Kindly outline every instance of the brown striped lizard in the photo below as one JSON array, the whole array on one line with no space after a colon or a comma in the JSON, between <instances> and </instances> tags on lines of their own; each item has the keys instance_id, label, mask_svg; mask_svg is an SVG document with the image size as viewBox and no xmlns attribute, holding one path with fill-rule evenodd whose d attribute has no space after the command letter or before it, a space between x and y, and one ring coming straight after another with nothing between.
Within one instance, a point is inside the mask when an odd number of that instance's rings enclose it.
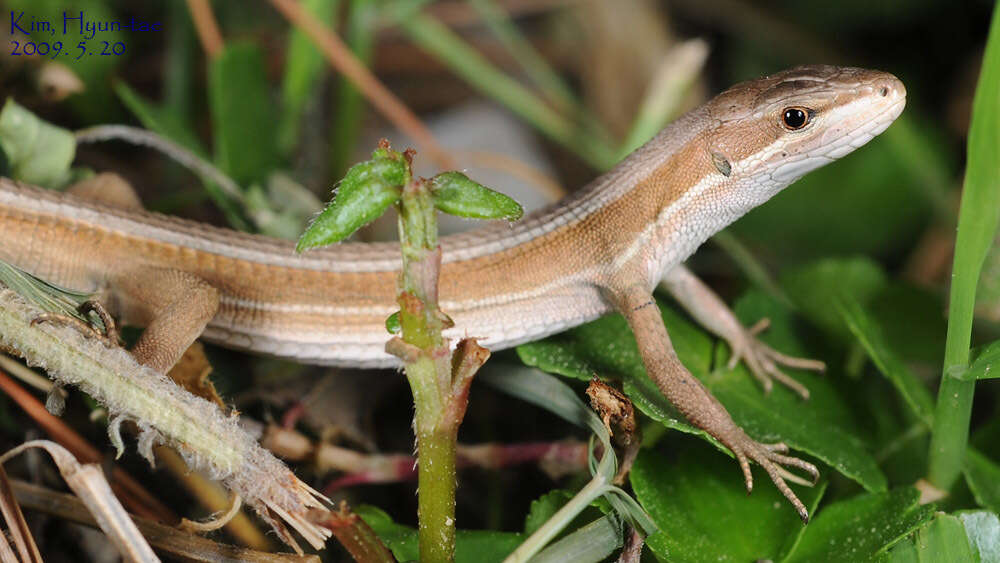
<instances>
[{"instance_id":1,"label":"brown striped lizard","mask_svg":"<svg viewBox=\"0 0 1000 563\"><path fill-rule=\"evenodd\" d=\"M682 264L706 239L810 171L850 153L883 131L900 115L905 103L905 87L892 75L878 71L828 66L803 66L736 85L677 120L611 170L564 201L530 215L516 224L496 223L479 230L441 238L440 306L456 323L446 336L474 336L486 347L497 350L544 337L616 311L623 314L634 333L647 372L669 401L692 423L732 450L743 472L747 489L752 489L751 460L760 465L805 521L808 512L786 483L791 474L782 466L795 467L819 478L814 465L789 455L783 444L762 444L749 437L710 393L678 360L651 292L661 281L695 319L731 344L734 362L743 358L767 390L773 378L806 396L806 389L783 373L777 366L822 368L819 362L789 358L763 345L737 321L725 305ZM396 243L347 243L297 256L292 242L241 233L143 211L134 201L110 201L110 194L92 194L87 198L40 189L0 179L0 258L47 281L75 290L93 293L125 324L146 327L132 352L141 363L166 372L198 336L224 346L316 364L363 367L395 366L397 360L385 352L385 319L395 311L400 252Z\"/></svg>"}]
</instances>

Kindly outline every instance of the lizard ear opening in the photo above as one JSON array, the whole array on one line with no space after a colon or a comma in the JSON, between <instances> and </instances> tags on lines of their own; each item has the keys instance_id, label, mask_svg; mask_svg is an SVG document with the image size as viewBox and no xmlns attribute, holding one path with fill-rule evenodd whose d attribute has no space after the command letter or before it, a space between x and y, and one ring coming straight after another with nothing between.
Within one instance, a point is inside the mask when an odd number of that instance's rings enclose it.
<instances>
[{"instance_id":1,"label":"lizard ear opening","mask_svg":"<svg viewBox=\"0 0 1000 563\"><path fill-rule=\"evenodd\" d=\"M731 174L731 165L728 159L720 153L712 151L711 156L712 161L717 170L722 174L728 178Z\"/></svg>"}]
</instances>

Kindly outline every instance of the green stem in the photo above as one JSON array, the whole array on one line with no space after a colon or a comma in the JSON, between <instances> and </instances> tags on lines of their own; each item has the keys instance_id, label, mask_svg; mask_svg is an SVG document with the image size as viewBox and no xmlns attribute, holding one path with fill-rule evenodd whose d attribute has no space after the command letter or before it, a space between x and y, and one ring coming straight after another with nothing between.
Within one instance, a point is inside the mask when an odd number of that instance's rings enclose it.
<instances>
[{"instance_id":1,"label":"green stem","mask_svg":"<svg viewBox=\"0 0 1000 563\"><path fill-rule=\"evenodd\" d=\"M455 546L455 499L457 483L456 472L456 449L457 427L447 424L440 410L429 408L416 399L418 395L416 388L420 383L411 378L417 410L416 416L418 451L418 508L420 561L433 562L449 562L454 560Z\"/></svg>"},{"instance_id":2,"label":"green stem","mask_svg":"<svg viewBox=\"0 0 1000 563\"><path fill-rule=\"evenodd\" d=\"M418 456L418 511L420 560L424 562L450 562L454 560L455 542L456 447L459 419L453 416L451 357L449 346L442 334L443 324L437 301L437 288L440 263L440 250L437 244L436 212L430 190L423 179L408 181L399 204L399 224L404 268L401 273L400 320L403 342L417 350L415 358L406 363L405 371L413 393Z\"/></svg>"}]
</instances>

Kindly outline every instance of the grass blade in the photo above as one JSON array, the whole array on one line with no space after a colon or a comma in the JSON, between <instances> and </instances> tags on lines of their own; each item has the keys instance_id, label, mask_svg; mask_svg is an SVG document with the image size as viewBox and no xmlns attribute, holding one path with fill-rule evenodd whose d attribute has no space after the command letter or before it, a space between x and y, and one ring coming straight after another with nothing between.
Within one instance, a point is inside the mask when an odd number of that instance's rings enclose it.
<instances>
[{"instance_id":1,"label":"grass blade","mask_svg":"<svg viewBox=\"0 0 1000 563\"><path fill-rule=\"evenodd\" d=\"M949 317L942 382L940 388L930 449L929 480L938 487L947 490L953 485L961 472L963 455L966 448L975 382L962 380L952 375L963 372L968 364L976 289L982 266L1000 220L1000 10L994 9L993 19L974 100L968 143L968 159L958 223L949 307Z\"/></svg>"}]
</instances>

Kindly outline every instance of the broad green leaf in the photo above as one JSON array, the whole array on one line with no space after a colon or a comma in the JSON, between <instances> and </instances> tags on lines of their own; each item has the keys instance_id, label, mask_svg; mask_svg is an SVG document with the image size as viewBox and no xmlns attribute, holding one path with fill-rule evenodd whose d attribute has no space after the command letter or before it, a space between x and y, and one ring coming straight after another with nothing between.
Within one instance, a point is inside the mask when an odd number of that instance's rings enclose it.
<instances>
[{"instance_id":1,"label":"broad green leaf","mask_svg":"<svg viewBox=\"0 0 1000 563\"><path fill-rule=\"evenodd\" d=\"M851 415L826 378L812 374L795 374L811 391L811 399L805 404L795 395L779 386L767 397L742 365L734 371L725 370L725 358L720 357L712 370L712 340L670 309L663 308L662 312L676 350L682 362L726 407L735 421L757 439L770 442L782 440L793 448L817 457L871 491L885 490L885 478L857 435ZM518 352L523 362L553 373L588 380L596 373L602 377L623 379L625 392L643 413L671 428L704 436L702 432L679 419L673 408L647 376L632 335L622 317L613 315L542 341L518 347ZM758 293L753 293L737 307L744 322L752 322L766 316L772 320L772 327L763 337L769 344L783 352L802 355L801 349L791 336L789 313L774 302Z\"/></svg>"},{"instance_id":2,"label":"broad green leaf","mask_svg":"<svg viewBox=\"0 0 1000 563\"><path fill-rule=\"evenodd\" d=\"M967 450L964 462L964 473L966 481L975 498L978 505L996 512L1000 511L1000 466L970 446Z\"/></svg>"},{"instance_id":3,"label":"broad green leaf","mask_svg":"<svg viewBox=\"0 0 1000 563\"><path fill-rule=\"evenodd\" d=\"M522 345L516 348L520 358L527 364L548 372L589 381L595 373L610 376L622 376L642 363L633 337L623 316L615 314L606 316L592 322L546 339ZM705 373L711 368L713 340L681 316L661 303L660 307L674 347L683 363L690 369Z\"/></svg>"},{"instance_id":4,"label":"broad green leaf","mask_svg":"<svg viewBox=\"0 0 1000 563\"><path fill-rule=\"evenodd\" d=\"M837 297L847 294L854 297L858 303L864 305L887 286L887 277L880 266L868 258L853 258L851 259L823 259L789 271L781 277L781 284L803 315L815 324L842 341L846 342L853 338L836 308L831 305Z\"/></svg>"},{"instance_id":5,"label":"broad green leaf","mask_svg":"<svg viewBox=\"0 0 1000 563\"><path fill-rule=\"evenodd\" d=\"M662 448L641 451L631 472L631 483L640 502L662 530L646 539L648 546L661 560L674 562L695 561L731 561L778 560L780 555L789 551L803 530L803 525L790 505L774 487L764 485L768 478L762 471L755 471L755 486L752 494L748 496L744 487L741 473L735 464L702 445L690 441L680 450ZM813 489L796 487L796 492L811 511L815 509L826 485L821 485Z\"/></svg>"},{"instance_id":6,"label":"broad green leaf","mask_svg":"<svg viewBox=\"0 0 1000 563\"><path fill-rule=\"evenodd\" d=\"M854 415L836 391L831 380L837 375L785 370L809 388L811 399L804 401L777 383L770 396L765 396L744 364L732 372L724 369L729 356L729 353L716 355L716 368L711 374L717 381L709 381L709 388L729 409L734 418L752 435L763 441L783 441L793 448L810 454L822 460L841 473L859 483L868 491L884 491L887 486L886 479L863 440ZM759 291L750 291L734 304L734 311L746 327L763 318L769 318L772 326L759 337L774 349L799 357L807 355L797 337L791 313L772 298Z\"/></svg>"},{"instance_id":7,"label":"broad green leaf","mask_svg":"<svg viewBox=\"0 0 1000 563\"><path fill-rule=\"evenodd\" d=\"M509 197L475 182L460 172L451 171L436 175L431 181L431 187L435 207L448 214L466 218L518 220L523 214L523 209L516 201Z\"/></svg>"},{"instance_id":8,"label":"broad green leaf","mask_svg":"<svg viewBox=\"0 0 1000 563\"><path fill-rule=\"evenodd\" d=\"M985 511L961 511L957 515L964 525L969 542L978 556L980 563L1000 563L1000 520L995 512Z\"/></svg>"},{"instance_id":9,"label":"broad green leaf","mask_svg":"<svg viewBox=\"0 0 1000 563\"><path fill-rule=\"evenodd\" d=\"M388 158L376 158L358 164L351 168L337 189L334 199L309 226L300 239L296 248L298 252L341 241L361 227L382 215L388 207L401 198L401 187L406 174L406 164L400 160Z\"/></svg>"},{"instance_id":10,"label":"broad green leaf","mask_svg":"<svg viewBox=\"0 0 1000 563\"><path fill-rule=\"evenodd\" d=\"M947 320L944 314L945 304L941 292L914 286L902 281L892 280L863 307L877 322L882 329L885 342L892 351L914 371L918 368L933 372L939 370L942 362L947 329Z\"/></svg>"},{"instance_id":11,"label":"broad green leaf","mask_svg":"<svg viewBox=\"0 0 1000 563\"><path fill-rule=\"evenodd\" d=\"M824 507L806 529L800 541L784 563L807 562L851 563L868 560L877 555L930 519L933 513L933 506L918 504L919 492L911 487L905 487L882 493L868 493Z\"/></svg>"},{"instance_id":12,"label":"broad green leaf","mask_svg":"<svg viewBox=\"0 0 1000 563\"><path fill-rule=\"evenodd\" d=\"M211 107L215 148L215 160L219 167L239 184L244 185L264 181L269 173L273 171L278 162L273 114L274 106L270 100L262 53L259 47L252 43L233 42L227 44L224 50L211 60L209 71L209 98Z\"/></svg>"},{"instance_id":13,"label":"broad green leaf","mask_svg":"<svg viewBox=\"0 0 1000 563\"><path fill-rule=\"evenodd\" d=\"M0 113L0 146L5 154L10 172L13 178L29 183L53 188L62 186L70 176L69 168L75 153L76 142L71 132L45 122L18 104L8 97Z\"/></svg>"},{"instance_id":14,"label":"broad green leaf","mask_svg":"<svg viewBox=\"0 0 1000 563\"><path fill-rule=\"evenodd\" d=\"M518 546L525 538L522 534L481 530L458 530L456 534L456 563L483 563L500 562ZM388 514L376 507L364 505L354 509L375 532L399 561L415 561L419 559L418 535L415 529L395 523Z\"/></svg>"},{"instance_id":15,"label":"broad green leaf","mask_svg":"<svg viewBox=\"0 0 1000 563\"><path fill-rule=\"evenodd\" d=\"M831 304L842 316L849 329L858 340L876 367L896 388L916 415L926 424L930 425L933 418L934 403L930 392L918 378L906 367L886 344L877 322L866 312L854 297L843 294Z\"/></svg>"},{"instance_id":16,"label":"broad green leaf","mask_svg":"<svg viewBox=\"0 0 1000 563\"><path fill-rule=\"evenodd\" d=\"M962 521L957 517L939 512L934 518L919 529L914 537L904 539L892 547L884 561L891 563L936 563L940 562L959 563L978 563L979 560L976 556L968 538Z\"/></svg>"},{"instance_id":17,"label":"broad green leaf","mask_svg":"<svg viewBox=\"0 0 1000 563\"><path fill-rule=\"evenodd\" d=\"M1000 378L1000 339L977 350L974 355L974 358L968 369L963 372L961 378L969 380Z\"/></svg>"}]
</instances>

